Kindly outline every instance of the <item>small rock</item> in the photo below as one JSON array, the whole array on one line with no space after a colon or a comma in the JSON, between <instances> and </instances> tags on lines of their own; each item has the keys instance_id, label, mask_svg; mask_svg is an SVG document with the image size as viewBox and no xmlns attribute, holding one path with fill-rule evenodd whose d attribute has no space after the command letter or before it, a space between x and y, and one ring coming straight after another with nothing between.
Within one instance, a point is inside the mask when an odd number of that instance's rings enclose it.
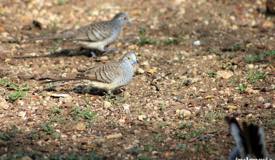
<instances>
[{"instance_id":1,"label":"small rock","mask_svg":"<svg viewBox=\"0 0 275 160\"><path fill-rule=\"evenodd\" d=\"M262 25L262 26L264 29L268 29L273 28L274 25L272 21L265 21Z\"/></svg>"},{"instance_id":2,"label":"small rock","mask_svg":"<svg viewBox=\"0 0 275 160\"><path fill-rule=\"evenodd\" d=\"M190 118L191 116L191 111L184 109L178 109L177 108L176 113L179 118Z\"/></svg>"},{"instance_id":3,"label":"small rock","mask_svg":"<svg viewBox=\"0 0 275 160\"><path fill-rule=\"evenodd\" d=\"M149 62L147 61L145 61L140 64L143 66L149 66Z\"/></svg>"},{"instance_id":4,"label":"small rock","mask_svg":"<svg viewBox=\"0 0 275 160\"><path fill-rule=\"evenodd\" d=\"M256 94L259 93L259 90L254 90L253 88L249 87L247 87L246 90L247 94L248 93Z\"/></svg>"},{"instance_id":5,"label":"small rock","mask_svg":"<svg viewBox=\"0 0 275 160\"><path fill-rule=\"evenodd\" d=\"M145 72L142 68L138 68L137 71L138 74L144 74Z\"/></svg>"},{"instance_id":6,"label":"small rock","mask_svg":"<svg viewBox=\"0 0 275 160\"><path fill-rule=\"evenodd\" d=\"M271 108L272 106L272 104L270 103L265 103L264 106L264 108Z\"/></svg>"},{"instance_id":7,"label":"small rock","mask_svg":"<svg viewBox=\"0 0 275 160\"><path fill-rule=\"evenodd\" d=\"M231 29L232 27L232 30L237 30L239 27L236 25L232 25Z\"/></svg>"},{"instance_id":8,"label":"small rock","mask_svg":"<svg viewBox=\"0 0 275 160\"><path fill-rule=\"evenodd\" d=\"M126 99L130 97L131 96L129 92L125 91L124 93L123 91L123 97Z\"/></svg>"},{"instance_id":9,"label":"small rock","mask_svg":"<svg viewBox=\"0 0 275 160\"><path fill-rule=\"evenodd\" d=\"M233 72L224 70L221 70L217 72L217 77L223 78L224 79L228 79L233 76Z\"/></svg>"},{"instance_id":10,"label":"small rock","mask_svg":"<svg viewBox=\"0 0 275 160\"><path fill-rule=\"evenodd\" d=\"M83 122L78 122L75 126L74 128L79 131L82 131L86 129L86 124Z\"/></svg>"},{"instance_id":11,"label":"small rock","mask_svg":"<svg viewBox=\"0 0 275 160\"><path fill-rule=\"evenodd\" d=\"M103 104L104 108L109 108L113 105L108 101L104 101Z\"/></svg>"},{"instance_id":12,"label":"small rock","mask_svg":"<svg viewBox=\"0 0 275 160\"><path fill-rule=\"evenodd\" d=\"M121 126L125 125L126 119L124 118L119 119L118 121Z\"/></svg>"},{"instance_id":13,"label":"small rock","mask_svg":"<svg viewBox=\"0 0 275 160\"><path fill-rule=\"evenodd\" d=\"M159 154L160 153L156 151L152 151L152 154L155 155Z\"/></svg>"},{"instance_id":14,"label":"small rock","mask_svg":"<svg viewBox=\"0 0 275 160\"><path fill-rule=\"evenodd\" d=\"M167 151L164 153L164 155L167 159L168 158L172 157L174 154L173 152Z\"/></svg>"},{"instance_id":15,"label":"small rock","mask_svg":"<svg viewBox=\"0 0 275 160\"><path fill-rule=\"evenodd\" d=\"M48 93L48 95L54 98L70 98L72 97L68 94L64 94L54 93Z\"/></svg>"},{"instance_id":16,"label":"small rock","mask_svg":"<svg viewBox=\"0 0 275 160\"><path fill-rule=\"evenodd\" d=\"M114 139L121 138L123 135L120 133L116 133L114 134L108 135L107 134L106 139Z\"/></svg>"},{"instance_id":17,"label":"small rock","mask_svg":"<svg viewBox=\"0 0 275 160\"><path fill-rule=\"evenodd\" d=\"M154 67L147 70L147 72L151 74L155 74L157 71L157 69L158 68Z\"/></svg>"},{"instance_id":18,"label":"small rock","mask_svg":"<svg viewBox=\"0 0 275 160\"><path fill-rule=\"evenodd\" d=\"M19 160L31 160L33 159L28 156L25 156L18 159Z\"/></svg>"},{"instance_id":19,"label":"small rock","mask_svg":"<svg viewBox=\"0 0 275 160\"><path fill-rule=\"evenodd\" d=\"M230 110L235 110L239 107L238 106L232 105L228 105L226 108Z\"/></svg>"},{"instance_id":20,"label":"small rock","mask_svg":"<svg viewBox=\"0 0 275 160\"><path fill-rule=\"evenodd\" d=\"M148 117L145 115L139 115L138 118L138 120L143 121Z\"/></svg>"},{"instance_id":21,"label":"small rock","mask_svg":"<svg viewBox=\"0 0 275 160\"><path fill-rule=\"evenodd\" d=\"M123 111L128 114L130 113L130 105L128 104L123 104Z\"/></svg>"},{"instance_id":22,"label":"small rock","mask_svg":"<svg viewBox=\"0 0 275 160\"><path fill-rule=\"evenodd\" d=\"M246 116L248 118L254 117L253 116L253 115L251 113Z\"/></svg>"},{"instance_id":23,"label":"small rock","mask_svg":"<svg viewBox=\"0 0 275 160\"><path fill-rule=\"evenodd\" d=\"M9 108L9 104L8 103L4 98L0 96L0 108L6 109L5 110Z\"/></svg>"},{"instance_id":24,"label":"small rock","mask_svg":"<svg viewBox=\"0 0 275 160\"><path fill-rule=\"evenodd\" d=\"M101 58L100 56L100 61L108 61L109 60L108 56L102 56Z\"/></svg>"},{"instance_id":25,"label":"small rock","mask_svg":"<svg viewBox=\"0 0 275 160\"><path fill-rule=\"evenodd\" d=\"M26 113L25 111L20 111L18 114L18 116L23 118L24 119L25 119Z\"/></svg>"},{"instance_id":26,"label":"small rock","mask_svg":"<svg viewBox=\"0 0 275 160\"><path fill-rule=\"evenodd\" d=\"M262 103L266 100L261 96L259 98L258 96L258 101Z\"/></svg>"},{"instance_id":27,"label":"small rock","mask_svg":"<svg viewBox=\"0 0 275 160\"><path fill-rule=\"evenodd\" d=\"M247 68L251 69L255 68L255 65L253 64L247 64Z\"/></svg>"},{"instance_id":28,"label":"small rock","mask_svg":"<svg viewBox=\"0 0 275 160\"><path fill-rule=\"evenodd\" d=\"M197 40L193 42L193 45L198 46L202 45L201 44L201 41L199 40Z\"/></svg>"}]
</instances>

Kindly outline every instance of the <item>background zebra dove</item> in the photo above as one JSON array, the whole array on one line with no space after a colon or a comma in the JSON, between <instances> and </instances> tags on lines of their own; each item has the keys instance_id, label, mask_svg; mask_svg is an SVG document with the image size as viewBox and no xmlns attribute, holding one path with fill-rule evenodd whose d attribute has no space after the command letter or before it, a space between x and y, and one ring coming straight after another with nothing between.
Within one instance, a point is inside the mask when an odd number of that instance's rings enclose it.
<instances>
[{"instance_id":1,"label":"background zebra dove","mask_svg":"<svg viewBox=\"0 0 275 160\"><path fill-rule=\"evenodd\" d=\"M121 13L116 14L111 20L92 23L88 25L78 28L80 29L74 30L68 30L56 35L49 36L33 37L32 40L55 40L60 39L68 41L73 41L78 44L79 44L83 47L89 49L96 49L102 52L105 52L109 50L104 47L107 46L113 42L117 39L122 29L125 24L130 23L129 20L128 15L125 13L121 12Z\"/></svg>"}]
</instances>

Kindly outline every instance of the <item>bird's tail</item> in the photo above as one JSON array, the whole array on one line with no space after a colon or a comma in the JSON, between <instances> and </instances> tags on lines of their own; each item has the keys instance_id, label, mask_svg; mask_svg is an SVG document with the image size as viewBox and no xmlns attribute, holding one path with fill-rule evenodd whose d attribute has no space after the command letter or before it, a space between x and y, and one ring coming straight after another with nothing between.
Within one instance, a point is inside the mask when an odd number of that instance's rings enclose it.
<instances>
[{"instance_id":1,"label":"bird's tail","mask_svg":"<svg viewBox=\"0 0 275 160\"><path fill-rule=\"evenodd\" d=\"M264 136L264 132L262 128L256 125L252 124L247 125L244 121L243 126L243 128L241 128L237 120L233 117L226 117L225 119L229 125L230 132L234 139L236 144L236 146L232 151L229 157L229 160L232 160L238 158L244 158L248 156L249 155L254 156L257 158L263 158L267 157L267 152L265 146Z\"/></svg>"},{"instance_id":2,"label":"bird's tail","mask_svg":"<svg viewBox=\"0 0 275 160\"><path fill-rule=\"evenodd\" d=\"M38 79L40 80L42 84L49 83L62 82L75 81L82 80L82 78L71 78L57 79L48 78L44 78L42 79Z\"/></svg>"},{"instance_id":3,"label":"bird's tail","mask_svg":"<svg viewBox=\"0 0 275 160\"><path fill-rule=\"evenodd\" d=\"M27 41L31 41L44 40L68 40L72 38L75 33L73 32L75 31L67 30L69 31L60 32L62 33L53 34L45 35L33 36L28 38Z\"/></svg>"}]
</instances>

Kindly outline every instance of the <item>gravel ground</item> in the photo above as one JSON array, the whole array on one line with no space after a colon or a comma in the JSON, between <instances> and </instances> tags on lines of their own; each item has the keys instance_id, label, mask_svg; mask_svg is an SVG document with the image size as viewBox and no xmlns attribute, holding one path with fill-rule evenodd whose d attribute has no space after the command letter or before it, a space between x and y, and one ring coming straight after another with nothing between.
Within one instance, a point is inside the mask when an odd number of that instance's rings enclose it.
<instances>
[{"instance_id":1,"label":"gravel ground","mask_svg":"<svg viewBox=\"0 0 275 160\"><path fill-rule=\"evenodd\" d=\"M219 1L193 0L99 0L11 0L9 1L0 1L0 64L0 159L19 159L23 160L40 159L134 159L142 160L159 159L226 159L234 143L224 119L226 115L235 116L241 121L253 122L264 127L268 153L275 153L275 143L274 139L275 129L275 103L274 98L275 76L275 18L265 14L265 0ZM79 71L120 58L123 54L131 50L137 52L139 63L134 80L119 93L114 96L75 92L75 87L80 84L71 83L59 84L55 87L40 83L39 79L53 77L61 78L75 76ZM118 49L115 53L94 57L78 52L79 46L68 42L44 41L33 42L27 41L28 37L44 34L52 34L66 29L75 28L97 21L110 19L113 15L122 11L127 12L132 22L131 26L125 27L118 41L110 46ZM66 50L75 50L77 54L66 54Z\"/></svg>"}]
</instances>

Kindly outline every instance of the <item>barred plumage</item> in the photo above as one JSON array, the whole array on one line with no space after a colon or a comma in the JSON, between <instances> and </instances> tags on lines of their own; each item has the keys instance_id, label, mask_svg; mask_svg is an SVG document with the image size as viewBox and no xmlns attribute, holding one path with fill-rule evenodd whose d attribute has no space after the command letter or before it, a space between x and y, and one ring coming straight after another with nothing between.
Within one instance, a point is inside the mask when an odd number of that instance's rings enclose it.
<instances>
[{"instance_id":1,"label":"barred plumage","mask_svg":"<svg viewBox=\"0 0 275 160\"><path fill-rule=\"evenodd\" d=\"M93 49L97 49L101 51L105 51L105 46L108 45L113 42L117 39L121 31L123 26L127 23L129 23L128 15L125 13L117 13L111 20L107 21L96 22L79 28L80 29L74 30L69 30L53 36L49 36L35 37L31 39L34 40L46 40L61 39L69 41L73 41L81 45L86 48Z\"/></svg>"},{"instance_id":2,"label":"barred plumage","mask_svg":"<svg viewBox=\"0 0 275 160\"><path fill-rule=\"evenodd\" d=\"M130 52L125 55L120 60L116 62L112 62L105 64L100 65L87 70L83 73L79 74L76 78L52 80L51 82L62 81L83 80L88 80L91 82L87 85L91 85L91 87L99 88L104 90L111 91L115 89L126 85L132 80L134 73L134 66L137 62L136 56L134 52Z\"/></svg>"}]
</instances>

